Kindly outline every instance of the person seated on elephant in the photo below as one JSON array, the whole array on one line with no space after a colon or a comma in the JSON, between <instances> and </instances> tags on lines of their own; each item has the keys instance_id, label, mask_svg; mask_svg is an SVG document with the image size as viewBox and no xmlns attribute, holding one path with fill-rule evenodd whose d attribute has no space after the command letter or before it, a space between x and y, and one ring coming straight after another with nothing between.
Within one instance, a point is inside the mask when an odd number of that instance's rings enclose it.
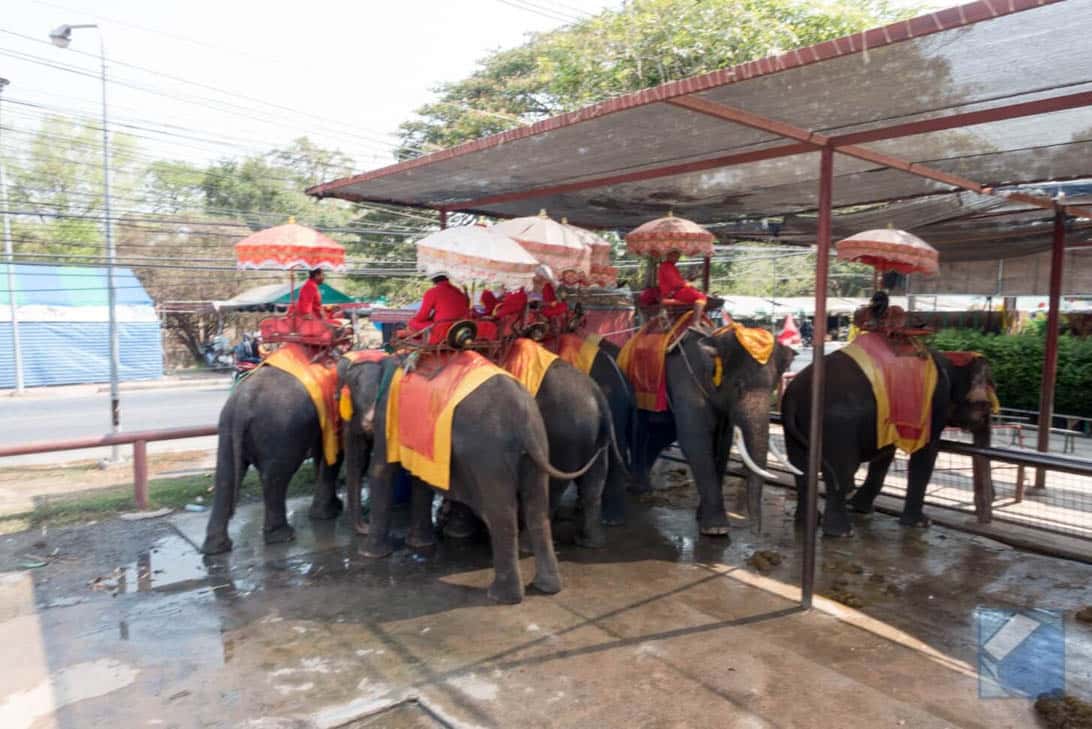
<instances>
[{"instance_id":1,"label":"person seated on elephant","mask_svg":"<svg viewBox=\"0 0 1092 729\"><path fill-rule=\"evenodd\" d=\"M418 312L407 324L407 329L411 332L419 332L430 327L429 344L437 344L441 342L453 322L469 318L470 312L469 298L466 293L451 283L446 272L438 272L430 277L434 285L425 292Z\"/></svg>"},{"instance_id":2,"label":"person seated on elephant","mask_svg":"<svg viewBox=\"0 0 1092 729\"><path fill-rule=\"evenodd\" d=\"M907 316L905 311L902 307L891 305L888 294L883 291L878 291L873 294L868 305L857 309L854 313L853 323L856 328L862 331L895 332L906 327L907 323Z\"/></svg>"},{"instance_id":3,"label":"person seated on elephant","mask_svg":"<svg viewBox=\"0 0 1092 729\"><path fill-rule=\"evenodd\" d=\"M657 284L662 300L672 299L680 302L692 304L694 313L694 323L700 323L708 300L703 292L692 286L688 280L682 276L676 265L681 255L679 250L671 250L665 259L659 265L657 272Z\"/></svg>"},{"instance_id":4,"label":"person seated on elephant","mask_svg":"<svg viewBox=\"0 0 1092 729\"><path fill-rule=\"evenodd\" d=\"M295 315L306 318L324 319L324 314L319 286L324 282L324 273L322 269L317 268L310 271L308 279L301 288L295 307Z\"/></svg>"},{"instance_id":5,"label":"person seated on elephant","mask_svg":"<svg viewBox=\"0 0 1092 729\"><path fill-rule=\"evenodd\" d=\"M536 294L542 299L538 311L551 323L551 328L559 331L563 330L569 311L567 303L557 297L555 288L556 280L551 269L547 266L543 265L538 268L533 281Z\"/></svg>"},{"instance_id":6,"label":"person seated on elephant","mask_svg":"<svg viewBox=\"0 0 1092 729\"><path fill-rule=\"evenodd\" d=\"M488 289L484 289L480 297L480 303L478 307L475 307L475 311L481 316L490 317L493 313L499 303L498 299L492 290Z\"/></svg>"},{"instance_id":7,"label":"person seated on elephant","mask_svg":"<svg viewBox=\"0 0 1092 729\"><path fill-rule=\"evenodd\" d=\"M493 315L498 322L499 329L504 333L511 333L513 327L523 319L529 300L527 292L523 287L506 290L501 298L500 302L494 310Z\"/></svg>"}]
</instances>

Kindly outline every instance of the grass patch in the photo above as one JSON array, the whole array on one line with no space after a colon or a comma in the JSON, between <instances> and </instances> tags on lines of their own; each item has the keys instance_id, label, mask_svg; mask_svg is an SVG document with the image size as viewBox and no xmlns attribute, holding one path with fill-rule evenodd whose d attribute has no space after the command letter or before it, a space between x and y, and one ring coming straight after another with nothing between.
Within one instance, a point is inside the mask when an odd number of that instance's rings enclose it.
<instances>
[{"instance_id":1,"label":"grass patch","mask_svg":"<svg viewBox=\"0 0 1092 729\"><path fill-rule=\"evenodd\" d=\"M132 484L126 484L65 494L35 497L33 511L0 516L0 533L10 533L24 529L44 526L58 526L102 519L124 512L136 510ZM202 497L205 507L211 507L213 481L213 473L170 478L152 479L149 483L149 509L169 508L180 509ZM288 490L288 497L310 494L313 490L316 471L311 464L305 464L293 477ZM250 469L242 484L240 503L261 501L261 492L259 477L255 469Z\"/></svg>"}]
</instances>

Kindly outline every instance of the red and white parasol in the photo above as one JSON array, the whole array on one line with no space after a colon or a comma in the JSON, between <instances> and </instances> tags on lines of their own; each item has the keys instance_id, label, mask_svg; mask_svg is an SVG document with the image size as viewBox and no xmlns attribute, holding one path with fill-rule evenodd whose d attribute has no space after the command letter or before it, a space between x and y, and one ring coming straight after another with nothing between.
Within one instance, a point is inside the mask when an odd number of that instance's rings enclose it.
<instances>
[{"instance_id":1,"label":"red and white parasol","mask_svg":"<svg viewBox=\"0 0 1092 729\"><path fill-rule=\"evenodd\" d=\"M865 231L837 242L836 246L837 254L840 259L866 264L874 267L879 271L895 271L901 273L921 273L934 276L939 271L939 258L937 250L921 239L905 231L890 228Z\"/></svg>"},{"instance_id":2,"label":"red and white parasol","mask_svg":"<svg viewBox=\"0 0 1092 729\"><path fill-rule=\"evenodd\" d=\"M497 231L495 227L487 227L481 224L448 228L434 233L416 242L418 270L427 275L444 273L461 283L501 284L510 288L531 287L539 262L513 239Z\"/></svg>"},{"instance_id":3,"label":"red and white parasol","mask_svg":"<svg viewBox=\"0 0 1092 729\"><path fill-rule=\"evenodd\" d=\"M317 268L340 271L346 269L344 247L331 238L311 228L297 224L291 217L288 223L256 232L236 243L235 250L238 269L262 269L285 270L302 269L311 270Z\"/></svg>"},{"instance_id":4,"label":"red and white parasol","mask_svg":"<svg viewBox=\"0 0 1092 729\"><path fill-rule=\"evenodd\" d=\"M625 236L627 248L630 252L640 255L648 255L662 258L671 251L676 250L686 256L712 256L715 238L713 234L696 223L669 213L666 217L659 218L645 223Z\"/></svg>"},{"instance_id":5,"label":"red and white parasol","mask_svg":"<svg viewBox=\"0 0 1092 729\"><path fill-rule=\"evenodd\" d=\"M500 222L493 226L493 230L512 238L541 263L548 266L566 282L579 282L587 279L591 270L591 249L573 226L561 224L549 218L544 209L538 216L529 216Z\"/></svg>"},{"instance_id":6,"label":"red and white parasol","mask_svg":"<svg viewBox=\"0 0 1092 729\"><path fill-rule=\"evenodd\" d=\"M589 230L568 224L567 220L563 218L562 225L571 229L591 251L589 281L591 285L609 288L615 287L617 283L618 269L611 266L610 258L612 247L611 243Z\"/></svg>"}]
</instances>

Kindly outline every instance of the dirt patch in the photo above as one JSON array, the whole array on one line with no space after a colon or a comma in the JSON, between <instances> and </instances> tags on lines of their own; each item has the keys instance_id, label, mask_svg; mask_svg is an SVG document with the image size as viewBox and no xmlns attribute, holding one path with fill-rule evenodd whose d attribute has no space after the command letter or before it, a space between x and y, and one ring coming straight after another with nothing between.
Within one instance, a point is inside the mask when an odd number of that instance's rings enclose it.
<instances>
[{"instance_id":1,"label":"dirt patch","mask_svg":"<svg viewBox=\"0 0 1092 729\"><path fill-rule=\"evenodd\" d=\"M782 563L783 559L782 555L778 552L774 550L758 550L751 555L747 560L747 564L760 572L769 572Z\"/></svg>"},{"instance_id":2,"label":"dirt patch","mask_svg":"<svg viewBox=\"0 0 1092 729\"><path fill-rule=\"evenodd\" d=\"M1040 718L1042 725L1048 729L1092 729L1092 704L1072 696L1058 695L1043 695L1035 701L1035 709Z\"/></svg>"},{"instance_id":3,"label":"dirt patch","mask_svg":"<svg viewBox=\"0 0 1092 729\"><path fill-rule=\"evenodd\" d=\"M864 604L860 597L841 586L836 586L828 591L827 596L831 599L852 608L861 608Z\"/></svg>"},{"instance_id":4,"label":"dirt patch","mask_svg":"<svg viewBox=\"0 0 1092 729\"><path fill-rule=\"evenodd\" d=\"M1087 606L1076 613L1075 617L1077 621L1085 623L1092 624L1092 606Z\"/></svg>"}]
</instances>

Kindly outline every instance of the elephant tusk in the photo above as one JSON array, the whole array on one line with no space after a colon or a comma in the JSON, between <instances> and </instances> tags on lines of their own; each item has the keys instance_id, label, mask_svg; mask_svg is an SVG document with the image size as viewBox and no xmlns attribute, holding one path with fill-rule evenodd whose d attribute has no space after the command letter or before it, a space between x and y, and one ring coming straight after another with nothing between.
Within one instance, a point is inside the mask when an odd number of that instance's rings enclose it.
<instances>
[{"instance_id":1,"label":"elephant tusk","mask_svg":"<svg viewBox=\"0 0 1092 729\"><path fill-rule=\"evenodd\" d=\"M747 468L757 475L769 481L778 481L778 477L771 473L763 469L753 461L746 447L743 436L739 426L734 426L734 436L742 459Z\"/></svg>"},{"instance_id":2,"label":"elephant tusk","mask_svg":"<svg viewBox=\"0 0 1092 729\"><path fill-rule=\"evenodd\" d=\"M768 451L779 461L792 473L798 476L803 476L804 472L799 469L783 454L777 449L772 439L770 439L768 443Z\"/></svg>"}]
</instances>

